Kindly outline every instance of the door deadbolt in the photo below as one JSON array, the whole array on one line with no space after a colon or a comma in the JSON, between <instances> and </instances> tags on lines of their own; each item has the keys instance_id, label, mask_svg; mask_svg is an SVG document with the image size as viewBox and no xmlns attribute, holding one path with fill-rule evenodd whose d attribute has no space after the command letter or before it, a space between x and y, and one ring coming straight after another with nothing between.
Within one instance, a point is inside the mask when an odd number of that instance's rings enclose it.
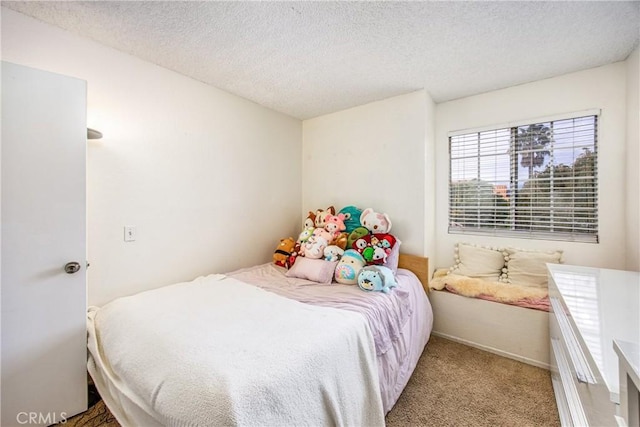
<instances>
[{"instance_id":1,"label":"door deadbolt","mask_svg":"<svg viewBox=\"0 0 640 427\"><path fill-rule=\"evenodd\" d=\"M65 272L68 274L73 274L79 271L81 267L79 263L77 262L68 262L64 267Z\"/></svg>"}]
</instances>

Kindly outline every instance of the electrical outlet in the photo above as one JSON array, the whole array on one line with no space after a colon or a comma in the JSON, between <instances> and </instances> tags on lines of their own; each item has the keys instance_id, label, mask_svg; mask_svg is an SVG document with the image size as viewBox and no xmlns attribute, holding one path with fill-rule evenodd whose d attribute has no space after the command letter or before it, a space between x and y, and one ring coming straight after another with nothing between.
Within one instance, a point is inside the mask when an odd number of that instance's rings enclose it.
<instances>
[{"instance_id":1,"label":"electrical outlet","mask_svg":"<svg viewBox=\"0 0 640 427\"><path fill-rule=\"evenodd\" d=\"M137 231L135 226L125 226L124 229L124 241L127 242L131 242L136 240Z\"/></svg>"}]
</instances>

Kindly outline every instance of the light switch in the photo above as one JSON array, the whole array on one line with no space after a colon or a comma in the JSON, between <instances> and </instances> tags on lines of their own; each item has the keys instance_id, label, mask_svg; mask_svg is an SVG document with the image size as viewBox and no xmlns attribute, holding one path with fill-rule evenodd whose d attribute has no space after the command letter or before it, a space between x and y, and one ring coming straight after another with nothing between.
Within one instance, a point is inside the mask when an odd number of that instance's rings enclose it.
<instances>
[{"instance_id":1,"label":"light switch","mask_svg":"<svg viewBox=\"0 0 640 427\"><path fill-rule=\"evenodd\" d=\"M125 226L124 229L124 241L127 242L131 242L136 240L136 237L137 231L135 226Z\"/></svg>"}]
</instances>

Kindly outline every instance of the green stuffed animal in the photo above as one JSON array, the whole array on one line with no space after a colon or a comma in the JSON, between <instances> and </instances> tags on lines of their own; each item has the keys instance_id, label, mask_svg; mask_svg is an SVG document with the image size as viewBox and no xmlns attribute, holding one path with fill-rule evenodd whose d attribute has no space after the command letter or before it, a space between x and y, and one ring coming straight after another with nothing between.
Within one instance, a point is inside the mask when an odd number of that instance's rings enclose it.
<instances>
[{"instance_id":1,"label":"green stuffed animal","mask_svg":"<svg viewBox=\"0 0 640 427\"><path fill-rule=\"evenodd\" d=\"M348 249L353 248L353 243L359 239L369 234L370 232L367 228L363 227L356 227L349 235L347 241L347 246L346 246Z\"/></svg>"}]
</instances>

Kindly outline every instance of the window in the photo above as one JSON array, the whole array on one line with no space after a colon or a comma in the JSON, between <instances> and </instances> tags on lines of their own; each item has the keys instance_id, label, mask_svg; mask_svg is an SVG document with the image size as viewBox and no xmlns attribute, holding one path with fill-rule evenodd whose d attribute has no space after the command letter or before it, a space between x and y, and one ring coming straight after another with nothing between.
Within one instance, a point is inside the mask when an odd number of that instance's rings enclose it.
<instances>
[{"instance_id":1,"label":"window","mask_svg":"<svg viewBox=\"0 0 640 427\"><path fill-rule=\"evenodd\" d=\"M450 134L449 233L487 234L514 237L593 242L598 242L597 196L597 115L593 113L579 116L472 132L459 132Z\"/></svg>"}]
</instances>

